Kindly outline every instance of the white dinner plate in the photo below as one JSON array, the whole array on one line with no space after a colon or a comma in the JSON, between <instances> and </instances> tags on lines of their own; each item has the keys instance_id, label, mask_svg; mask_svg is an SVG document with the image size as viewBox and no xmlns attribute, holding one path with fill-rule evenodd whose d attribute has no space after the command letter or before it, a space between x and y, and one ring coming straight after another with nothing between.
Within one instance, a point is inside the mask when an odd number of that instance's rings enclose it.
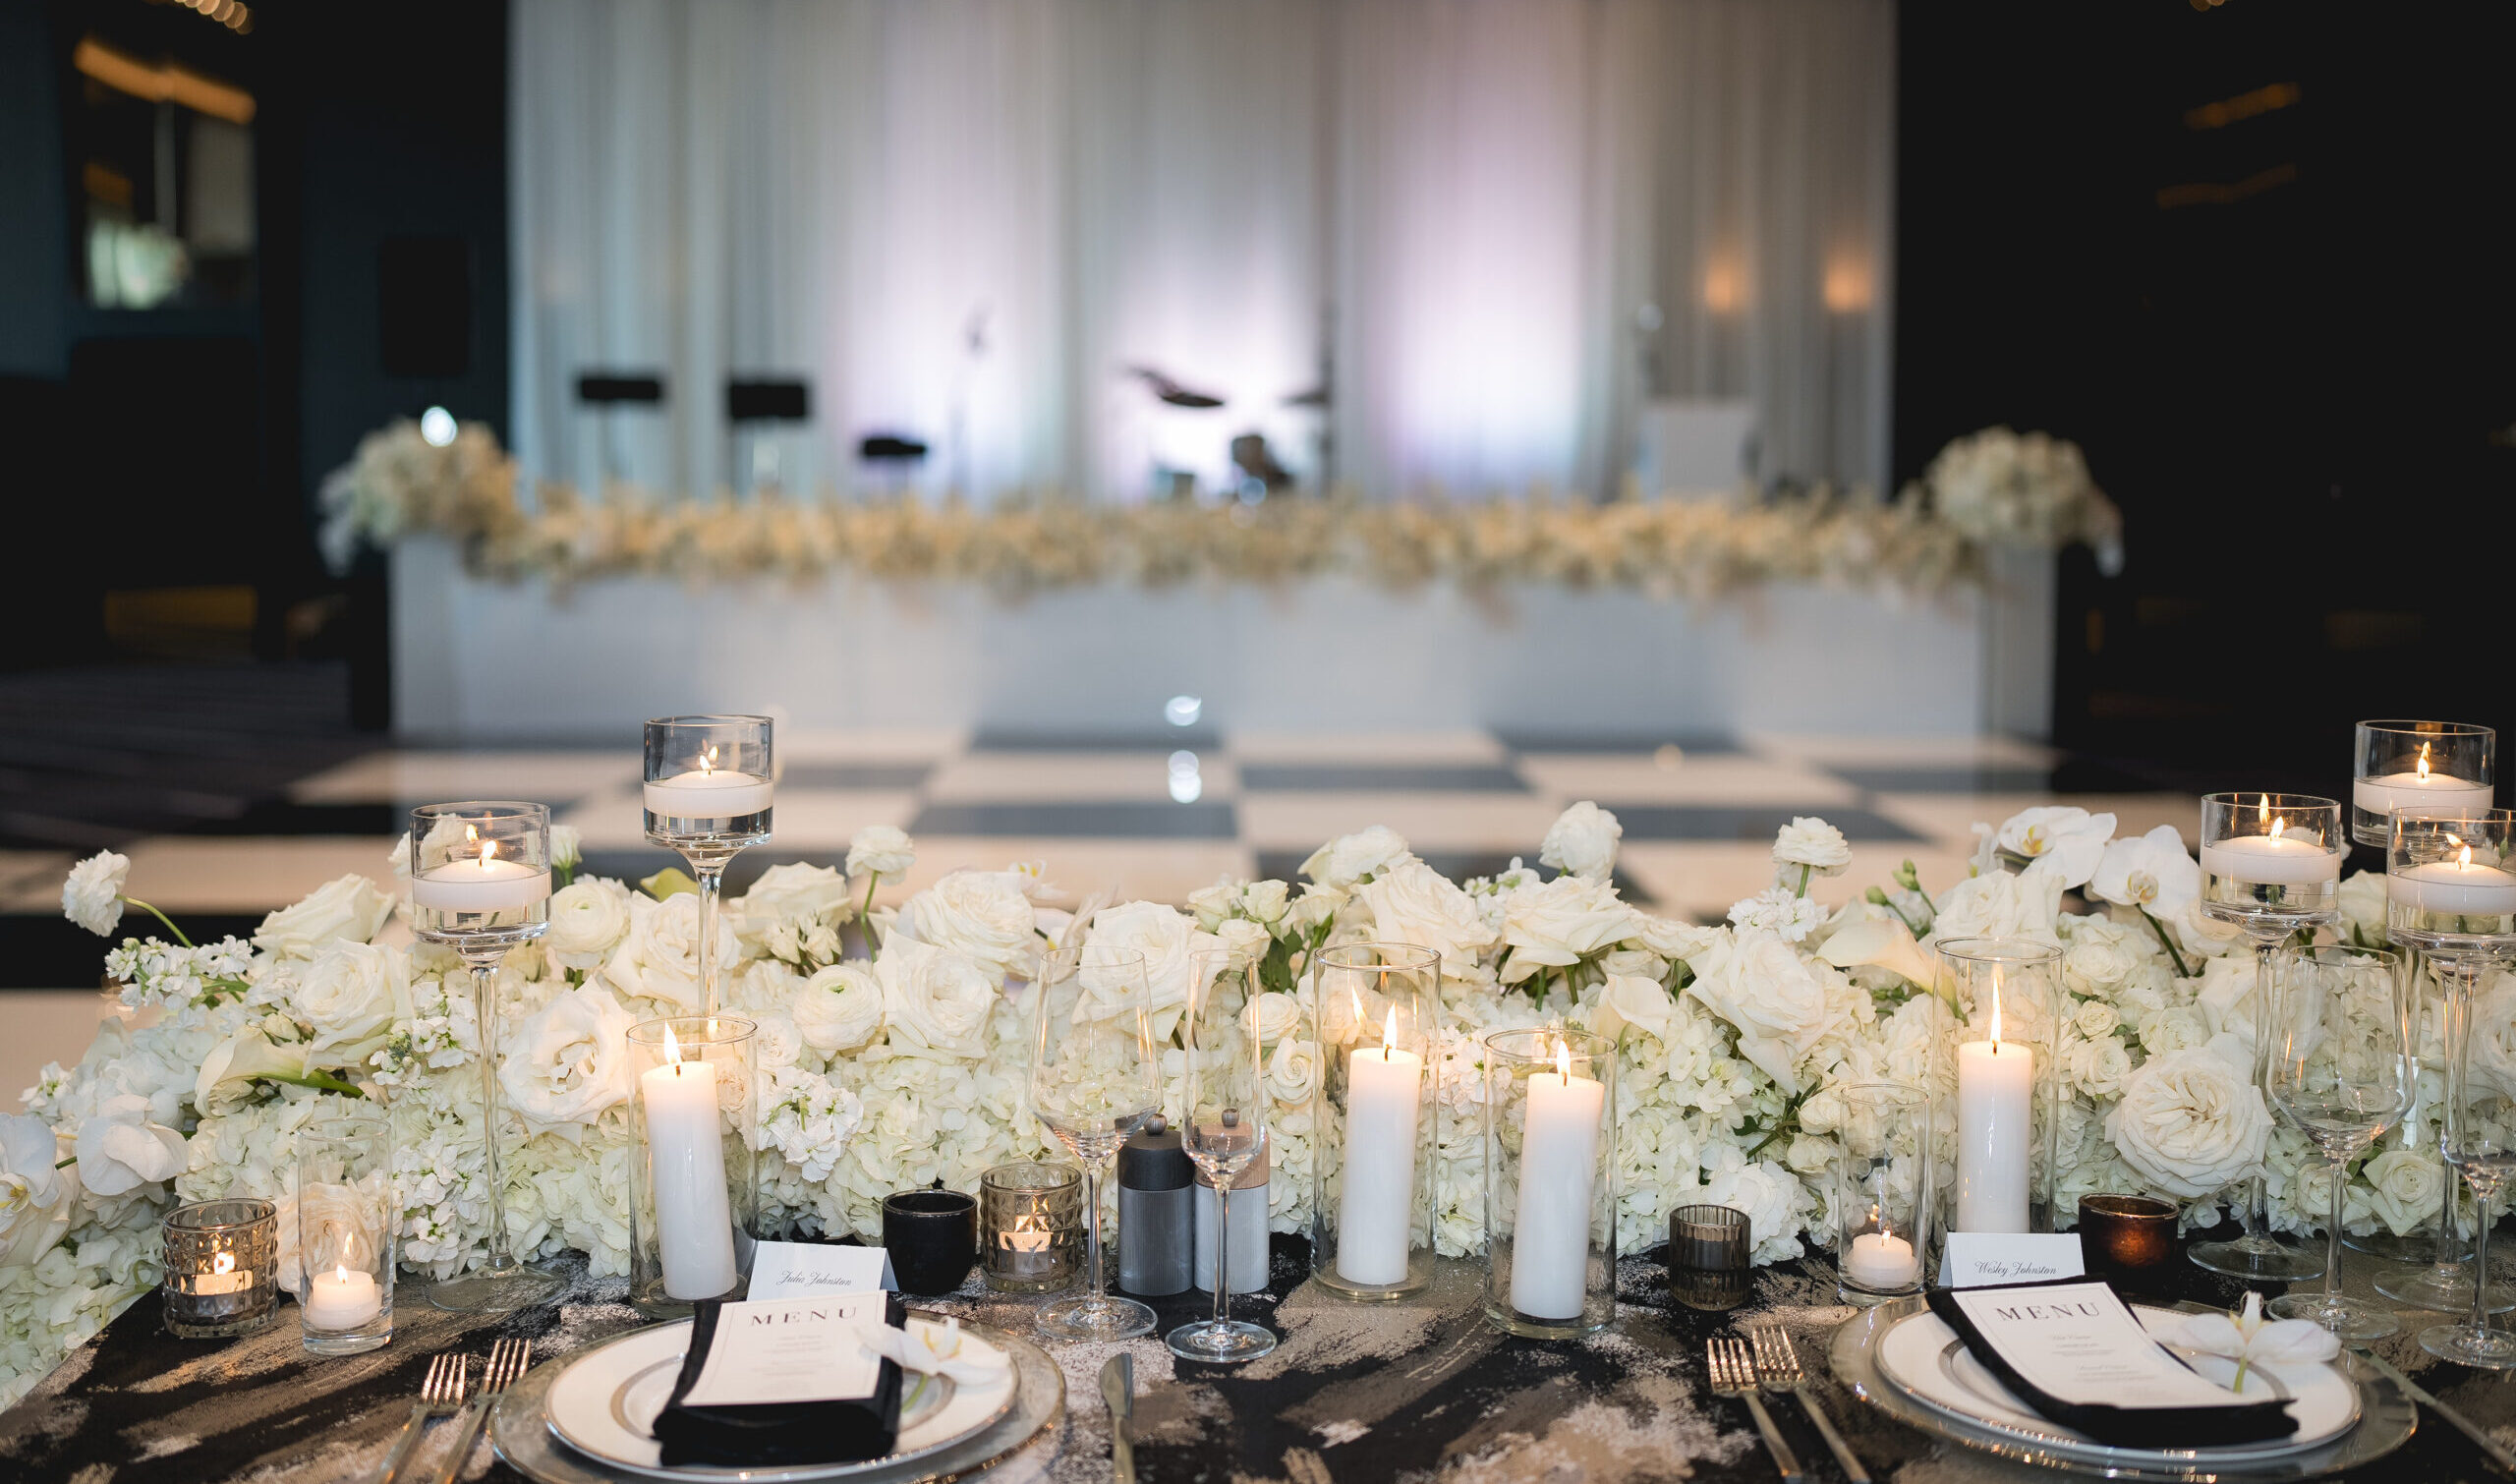
<instances>
[{"instance_id":1,"label":"white dinner plate","mask_svg":"<svg viewBox=\"0 0 2516 1484\"><path fill-rule=\"evenodd\" d=\"M1879 1341L1876 1358L1881 1377L1922 1404L1981 1427L2036 1443L2116 1452L2045 1418L2023 1403L1976 1360L1950 1327L1925 1309L1897 1322ZM2241 1394L2251 1398L2285 1398L2300 1428L2291 1437L2271 1442L2162 1452L2235 1464L2274 1459L2322 1447L2350 1429L2360 1417L2359 1387L2327 1363L2251 1366ZM2176 1353L2203 1377L2224 1387L2234 1382L2235 1362L2177 1349ZM2188 1316L2173 1310L2134 1305L2135 1314L2153 1336L2163 1334Z\"/></svg>"},{"instance_id":2,"label":"white dinner plate","mask_svg":"<svg viewBox=\"0 0 2516 1484\"><path fill-rule=\"evenodd\" d=\"M687 1348L692 1322L685 1320L647 1329L589 1352L560 1372L548 1390L549 1430L569 1447L624 1470L660 1479L711 1484L723 1480L793 1481L843 1479L850 1474L893 1466L920 1455L947 1448L986 1429L1007 1413L1015 1400L1015 1370L1008 1364L1000 1380L968 1386L911 1372L905 1375L900 1426L893 1451L883 1458L772 1469L696 1465L664 1466L651 1426L668 1398ZM995 1347L963 1331L963 1346L995 1353ZM912 1314L908 1325L940 1332L944 1327Z\"/></svg>"}]
</instances>

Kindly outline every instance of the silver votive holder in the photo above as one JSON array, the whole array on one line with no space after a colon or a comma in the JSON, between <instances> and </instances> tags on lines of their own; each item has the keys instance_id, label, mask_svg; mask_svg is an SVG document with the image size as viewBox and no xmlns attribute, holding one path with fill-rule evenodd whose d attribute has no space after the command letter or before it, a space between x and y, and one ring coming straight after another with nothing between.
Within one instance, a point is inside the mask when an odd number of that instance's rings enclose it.
<instances>
[{"instance_id":1,"label":"silver votive holder","mask_svg":"<svg viewBox=\"0 0 2516 1484\"><path fill-rule=\"evenodd\" d=\"M166 1329L178 1338L226 1338L257 1333L276 1319L278 1252L276 1209L271 1201L240 1197L178 1206L163 1219L162 1293Z\"/></svg>"},{"instance_id":2,"label":"silver votive holder","mask_svg":"<svg viewBox=\"0 0 2516 1484\"><path fill-rule=\"evenodd\" d=\"M998 1291L1040 1292L1058 1290L1071 1285L1079 1273L1083 1233L1083 1193L1080 1168L1060 1162L1031 1161L999 1166L986 1170L981 1179L980 1235L983 1272L987 1286Z\"/></svg>"}]
</instances>

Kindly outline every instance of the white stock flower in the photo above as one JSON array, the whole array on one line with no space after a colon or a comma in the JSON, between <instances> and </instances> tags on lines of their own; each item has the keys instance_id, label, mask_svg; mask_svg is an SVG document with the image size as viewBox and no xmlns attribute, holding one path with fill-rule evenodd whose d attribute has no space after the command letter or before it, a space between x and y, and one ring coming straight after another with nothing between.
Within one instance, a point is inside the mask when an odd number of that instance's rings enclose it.
<instances>
[{"instance_id":1,"label":"white stock flower","mask_svg":"<svg viewBox=\"0 0 2516 1484\"><path fill-rule=\"evenodd\" d=\"M65 882L61 898L66 918L99 937L109 937L120 923L124 910L122 893L132 864L128 858L107 849L74 865Z\"/></svg>"},{"instance_id":2,"label":"white stock flower","mask_svg":"<svg viewBox=\"0 0 2516 1484\"><path fill-rule=\"evenodd\" d=\"M863 1105L854 1093L834 1086L821 1075L783 1066L764 1073L759 1097L762 1145L782 1155L807 1183L827 1181L845 1155L849 1139L863 1121Z\"/></svg>"},{"instance_id":3,"label":"white stock flower","mask_svg":"<svg viewBox=\"0 0 2516 1484\"><path fill-rule=\"evenodd\" d=\"M1735 927L1772 932L1788 942L1798 942L1805 939L1824 920L1825 912L1817 903L1784 886L1773 886L1753 896L1742 899L1730 908L1727 918Z\"/></svg>"},{"instance_id":4,"label":"white stock flower","mask_svg":"<svg viewBox=\"0 0 2516 1484\"><path fill-rule=\"evenodd\" d=\"M301 972L292 998L297 1016L311 1026L314 1034L306 1049L308 1065L350 1068L364 1064L414 1012L406 955L399 949L344 939L328 942Z\"/></svg>"},{"instance_id":5,"label":"white stock flower","mask_svg":"<svg viewBox=\"0 0 2516 1484\"><path fill-rule=\"evenodd\" d=\"M2106 1115L2105 1128L2129 1168L2157 1190L2185 1199L2206 1198L2259 1166L2271 1132L2271 1120L2241 1053L2222 1038L2207 1046L2154 1056L2125 1079L2120 1103Z\"/></svg>"},{"instance_id":6,"label":"white stock flower","mask_svg":"<svg viewBox=\"0 0 2516 1484\"><path fill-rule=\"evenodd\" d=\"M1686 992L1736 1028L1740 1052L1787 1093L1796 1094L1802 1088L1796 1064L1837 1024L1838 1014L1830 995L1807 959L1770 933L1743 930L1689 962L1695 973Z\"/></svg>"},{"instance_id":7,"label":"white stock flower","mask_svg":"<svg viewBox=\"0 0 2516 1484\"><path fill-rule=\"evenodd\" d=\"M2161 825L2142 836L2117 839L2106 845L2087 885L2088 894L2104 901L2143 909L2164 921L2177 917L2198 898L2202 883L2198 864L2186 849L2177 828Z\"/></svg>"},{"instance_id":8,"label":"white stock flower","mask_svg":"<svg viewBox=\"0 0 2516 1484\"><path fill-rule=\"evenodd\" d=\"M634 1072L626 1037L635 1019L607 990L590 985L556 995L542 1009L516 1026L506 1039L498 1071L499 1083L509 1105L533 1130L564 1129L593 1121L604 1111L627 1100L634 1090Z\"/></svg>"},{"instance_id":9,"label":"white stock flower","mask_svg":"<svg viewBox=\"0 0 2516 1484\"><path fill-rule=\"evenodd\" d=\"M896 935L884 944L883 952L874 965L893 1050L906 1054L971 1059L985 1054L987 1020L998 999L998 987L987 970L961 953Z\"/></svg>"},{"instance_id":10,"label":"white stock flower","mask_svg":"<svg viewBox=\"0 0 2516 1484\"><path fill-rule=\"evenodd\" d=\"M78 1168L56 1169L62 1156L54 1129L38 1116L0 1113L0 1271L30 1263L54 1246L67 1231L79 1192Z\"/></svg>"},{"instance_id":11,"label":"white stock flower","mask_svg":"<svg viewBox=\"0 0 2516 1484\"><path fill-rule=\"evenodd\" d=\"M600 967L618 946L632 925L632 894L622 883L606 878L587 878L555 892L549 900L547 932L542 943L551 959L564 969L588 971Z\"/></svg>"},{"instance_id":12,"label":"white stock flower","mask_svg":"<svg viewBox=\"0 0 2516 1484\"><path fill-rule=\"evenodd\" d=\"M252 938L256 946L280 957L309 959L324 944L338 941L369 942L392 915L395 900L364 877L352 874L334 880L294 905L268 914Z\"/></svg>"},{"instance_id":13,"label":"white stock flower","mask_svg":"<svg viewBox=\"0 0 2516 1484\"><path fill-rule=\"evenodd\" d=\"M1572 804L1550 827L1541 842L1540 862L1588 880L1604 882L1611 878L1623 830L1615 815L1586 800Z\"/></svg>"},{"instance_id":14,"label":"white stock flower","mask_svg":"<svg viewBox=\"0 0 2516 1484\"><path fill-rule=\"evenodd\" d=\"M1997 871L1961 882L1944 891L1937 900L1933 936L1939 942L1977 938L2030 938L2059 945L2059 903L2064 885L2059 871L2039 862L2019 876Z\"/></svg>"},{"instance_id":15,"label":"white stock flower","mask_svg":"<svg viewBox=\"0 0 2516 1484\"><path fill-rule=\"evenodd\" d=\"M995 986L1001 989L1008 977L1030 978L1037 958L1036 915L1024 885L1028 878L1017 872L952 871L909 899L899 912L892 934L957 954L984 969Z\"/></svg>"},{"instance_id":16,"label":"white stock flower","mask_svg":"<svg viewBox=\"0 0 2516 1484\"><path fill-rule=\"evenodd\" d=\"M1411 944L1438 954L1446 977L1463 978L1473 971L1479 956L1496 942L1497 932L1485 920L1473 898L1423 862L1408 855L1390 865L1354 893L1371 914L1375 941Z\"/></svg>"},{"instance_id":17,"label":"white stock flower","mask_svg":"<svg viewBox=\"0 0 2516 1484\"><path fill-rule=\"evenodd\" d=\"M1851 862L1851 848L1841 830L1820 817L1796 817L1779 829L1772 850L1772 858L1778 867L1806 867L1819 876L1831 877L1843 871Z\"/></svg>"},{"instance_id":18,"label":"white stock flower","mask_svg":"<svg viewBox=\"0 0 2516 1484\"><path fill-rule=\"evenodd\" d=\"M1589 955L1631 937L1639 925L1639 914L1618 897L1612 885L1568 875L1512 892L1504 901L1503 936L1510 947L1510 961L1502 977L1505 983L1518 983L1548 968L1570 967Z\"/></svg>"},{"instance_id":19,"label":"white stock flower","mask_svg":"<svg viewBox=\"0 0 2516 1484\"><path fill-rule=\"evenodd\" d=\"M855 877L896 878L905 873L916 860L912 839L903 831L892 826L872 826L859 830L851 839L845 865L847 876Z\"/></svg>"},{"instance_id":20,"label":"white stock flower","mask_svg":"<svg viewBox=\"0 0 2516 1484\"><path fill-rule=\"evenodd\" d=\"M603 965L600 977L621 994L655 999L684 1010L703 1007L705 995L700 969L700 942L703 927L700 897L694 892L679 892L659 902L637 893L630 897L630 927ZM741 958L735 933L720 930L716 957L720 978L739 967Z\"/></svg>"},{"instance_id":21,"label":"white stock flower","mask_svg":"<svg viewBox=\"0 0 2516 1484\"><path fill-rule=\"evenodd\" d=\"M171 1179L187 1168L188 1158L182 1133L152 1120L149 1099L127 1094L106 1099L82 1125L75 1143L81 1183L91 1195L112 1196L128 1193L145 1184Z\"/></svg>"},{"instance_id":22,"label":"white stock flower","mask_svg":"<svg viewBox=\"0 0 2516 1484\"><path fill-rule=\"evenodd\" d=\"M2048 862L2061 873L2064 886L2074 889L2089 882L2116 828L2116 817L2113 813L2090 814L2085 810L2064 805L2029 808L2006 821L1996 829L1996 842L2002 849L2030 860Z\"/></svg>"},{"instance_id":23,"label":"white stock flower","mask_svg":"<svg viewBox=\"0 0 2516 1484\"><path fill-rule=\"evenodd\" d=\"M882 1030L885 998L881 982L869 967L859 962L844 962L822 969L806 980L793 999L790 1015L806 1045L828 1056L856 1050L871 1042Z\"/></svg>"},{"instance_id":24,"label":"white stock flower","mask_svg":"<svg viewBox=\"0 0 2516 1484\"><path fill-rule=\"evenodd\" d=\"M1322 886L1349 888L1363 876L1384 870L1408 853L1407 841L1386 827L1374 826L1364 830L1340 837L1320 846L1300 865L1300 874Z\"/></svg>"}]
</instances>

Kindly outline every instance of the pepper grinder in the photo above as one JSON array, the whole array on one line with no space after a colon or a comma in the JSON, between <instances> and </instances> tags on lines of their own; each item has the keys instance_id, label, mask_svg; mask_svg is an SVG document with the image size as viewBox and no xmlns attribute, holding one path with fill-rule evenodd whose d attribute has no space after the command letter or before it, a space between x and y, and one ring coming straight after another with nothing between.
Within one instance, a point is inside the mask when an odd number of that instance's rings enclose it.
<instances>
[{"instance_id":1,"label":"pepper grinder","mask_svg":"<svg viewBox=\"0 0 2516 1484\"><path fill-rule=\"evenodd\" d=\"M1118 1286L1130 1293L1159 1296L1186 1291L1191 1285L1194 1222L1191 1187L1194 1170L1179 1134L1158 1113L1122 1144L1116 1159L1118 1228Z\"/></svg>"},{"instance_id":2,"label":"pepper grinder","mask_svg":"<svg viewBox=\"0 0 2516 1484\"><path fill-rule=\"evenodd\" d=\"M1235 1179L1230 1205L1229 1292L1253 1293L1267 1288L1270 1265L1269 1227L1271 1200L1271 1158L1263 1148ZM1215 1285L1216 1251L1220 1226L1218 1194L1203 1170L1195 1170L1195 1284L1200 1290L1212 1291Z\"/></svg>"}]
</instances>

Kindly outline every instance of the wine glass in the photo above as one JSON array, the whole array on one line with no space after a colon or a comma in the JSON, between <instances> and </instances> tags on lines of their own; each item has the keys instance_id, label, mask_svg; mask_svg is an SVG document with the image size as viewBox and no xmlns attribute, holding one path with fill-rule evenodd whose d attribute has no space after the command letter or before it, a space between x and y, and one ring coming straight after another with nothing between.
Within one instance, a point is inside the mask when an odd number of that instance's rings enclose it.
<instances>
[{"instance_id":1,"label":"wine glass","mask_svg":"<svg viewBox=\"0 0 2516 1484\"><path fill-rule=\"evenodd\" d=\"M645 725L643 799L647 839L679 852L691 867L699 887L701 918L699 953L705 1012L713 1017L720 1006L718 945L722 875L728 863L742 848L770 839L774 792L772 720L761 715L700 714L650 719Z\"/></svg>"},{"instance_id":2,"label":"wine glass","mask_svg":"<svg viewBox=\"0 0 2516 1484\"><path fill-rule=\"evenodd\" d=\"M2398 1332L2399 1323L2390 1307L2343 1295L2340 1275L2341 1228L2349 1164L2405 1114L2412 1099L2414 1064L2405 1024L2399 955L2391 950L2328 946L2301 949L2282 964L2275 1020L2259 1031L2271 1046L2267 1089L2272 1105L2306 1134L2331 1167L2331 1191L2322 1292L2294 1291L2269 1305L2278 1318L2312 1320L2349 1341L2378 1339Z\"/></svg>"},{"instance_id":3,"label":"wine glass","mask_svg":"<svg viewBox=\"0 0 2516 1484\"><path fill-rule=\"evenodd\" d=\"M1105 1293L1099 1182L1120 1147L1160 1107L1160 1068L1150 1029L1149 995L1143 954L1130 950L1088 944L1046 954L1035 996L1031 1096L1034 1113L1083 1168L1090 1239L1091 1291L1043 1306L1036 1321L1043 1333L1065 1340L1114 1341L1151 1333L1156 1315L1142 1303Z\"/></svg>"},{"instance_id":4,"label":"wine glass","mask_svg":"<svg viewBox=\"0 0 2516 1484\"><path fill-rule=\"evenodd\" d=\"M1277 1337L1261 1325L1229 1318L1229 1202L1242 1171L1265 1154L1267 1144L1265 1068L1255 1017L1255 961L1227 951L1191 954L1192 1000L1182 1024L1185 1071L1181 1137L1186 1153L1213 1184L1218 1199L1214 1312L1210 1320L1182 1326L1166 1337L1169 1348L1183 1359L1235 1363L1260 1357L1276 1348Z\"/></svg>"}]
</instances>

